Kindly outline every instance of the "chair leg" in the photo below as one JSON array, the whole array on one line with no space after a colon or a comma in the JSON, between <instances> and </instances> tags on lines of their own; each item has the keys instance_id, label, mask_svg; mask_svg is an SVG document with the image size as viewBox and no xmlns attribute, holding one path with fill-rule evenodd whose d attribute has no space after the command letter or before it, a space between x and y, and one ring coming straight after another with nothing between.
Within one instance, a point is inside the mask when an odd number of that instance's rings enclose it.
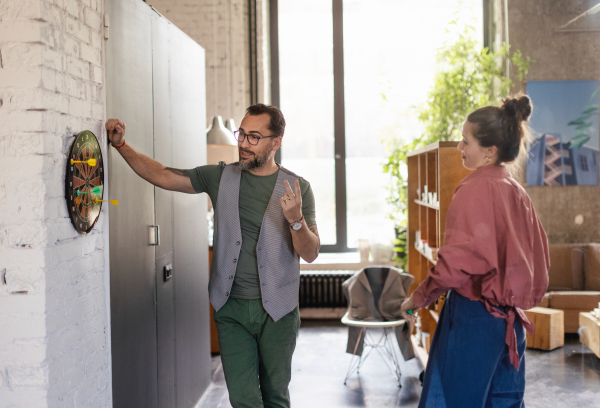
<instances>
[{"instance_id":1,"label":"chair leg","mask_svg":"<svg viewBox=\"0 0 600 408\"><path fill-rule=\"evenodd\" d=\"M394 377L398 382L400 388L401 386L401 374L399 362L394 346L390 338L387 328L384 328L384 332L380 340L377 345L379 353L383 361ZM380 347L384 350L379 350Z\"/></svg>"},{"instance_id":2,"label":"chair leg","mask_svg":"<svg viewBox=\"0 0 600 408\"><path fill-rule=\"evenodd\" d=\"M361 330L351 358L350 362L346 376L344 380L344 385L346 385L347 381L347 380L353 372L359 369L362 358L362 353L360 357L359 355L358 361L358 364L353 369L353 363L355 359L356 355L356 352L359 345L362 337L365 333L366 328L362 327Z\"/></svg>"},{"instance_id":3,"label":"chair leg","mask_svg":"<svg viewBox=\"0 0 600 408\"><path fill-rule=\"evenodd\" d=\"M401 372L397 353L392 342L387 328L383 328L383 332L380 338L376 341L373 340L366 328L362 327L359 335L358 340L353 353L344 382L345 386L348 378L355 372L359 374L361 366L375 348L382 358L384 363L398 382L398 386L401 387ZM357 357L356 352L361 339L364 337L364 344L363 353ZM367 347L369 350L365 353Z\"/></svg>"}]
</instances>

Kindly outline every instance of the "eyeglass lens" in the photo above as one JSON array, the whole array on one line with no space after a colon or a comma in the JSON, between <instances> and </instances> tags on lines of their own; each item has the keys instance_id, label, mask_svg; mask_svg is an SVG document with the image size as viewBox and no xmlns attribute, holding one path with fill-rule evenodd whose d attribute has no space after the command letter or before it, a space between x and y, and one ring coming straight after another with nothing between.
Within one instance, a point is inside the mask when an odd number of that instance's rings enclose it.
<instances>
[{"instance_id":1,"label":"eyeglass lens","mask_svg":"<svg viewBox=\"0 0 600 408\"><path fill-rule=\"evenodd\" d=\"M246 134L238 130L234 132L235 139L239 142L243 142L244 138L247 137L248 141L251 145L257 145L260 139L261 138L259 138L255 136Z\"/></svg>"}]
</instances>

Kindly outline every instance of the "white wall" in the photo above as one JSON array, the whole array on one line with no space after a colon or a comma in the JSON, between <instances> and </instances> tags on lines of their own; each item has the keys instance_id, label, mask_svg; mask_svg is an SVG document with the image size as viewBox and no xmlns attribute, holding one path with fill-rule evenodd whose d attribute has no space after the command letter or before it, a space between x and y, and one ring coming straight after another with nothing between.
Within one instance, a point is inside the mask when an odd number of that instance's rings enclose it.
<instances>
[{"instance_id":1,"label":"white wall","mask_svg":"<svg viewBox=\"0 0 600 408\"><path fill-rule=\"evenodd\" d=\"M74 135L87 128L99 137L105 156L107 147L102 129L105 116L105 98L103 94L103 0L0 0L0 321L0 407L36 407L111 406L110 351L110 333L108 295L107 231L108 223L106 206L94 230L87 235L79 235L71 225L64 196L64 183L67 155Z\"/></svg>"},{"instance_id":2,"label":"white wall","mask_svg":"<svg viewBox=\"0 0 600 408\"><path fill-rule=\"evenodd\" d=\"M148 0L147 2L157 9L165 17L202 46L206 52L207 110L207 123L210 127L214 115L222 115L223 119L234 118L238 126L250 102L250 89L248 1L243 0L160 0ZM270 103L270 77L268 0L256 0L257 22L258 102Z\"/></svg>"}]
</instances>

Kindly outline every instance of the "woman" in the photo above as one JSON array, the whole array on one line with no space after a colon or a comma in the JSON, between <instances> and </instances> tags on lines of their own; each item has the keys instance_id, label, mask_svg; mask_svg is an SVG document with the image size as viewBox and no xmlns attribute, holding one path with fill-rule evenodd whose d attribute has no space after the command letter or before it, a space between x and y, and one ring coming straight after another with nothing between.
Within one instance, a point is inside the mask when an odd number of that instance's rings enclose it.
<instances>
[{"instance_id":1,"label":"woman","mask_svg":"<svg viewBox=\"0 0 600 408\"><path fill-rule=\"evenodd\" d=\"M504 407L522 407L525 386L525 328L531 331L533 326L521 310L533 307L542 300L548 284L549 255L546 235L526 192L510 174L505 164L513 162L524 153L527 134L526 122L532 111L531 100L526 96L505 99L501 107L488 106L470 113L463 127L463 137L458 146L465 167L474 171L459 184L447 213L444 243L438 253L438 260L425 279L402 305L403 312L427 306L449 290L431 346L419 407L453 408Z\"/></svg>"}]
</instances>

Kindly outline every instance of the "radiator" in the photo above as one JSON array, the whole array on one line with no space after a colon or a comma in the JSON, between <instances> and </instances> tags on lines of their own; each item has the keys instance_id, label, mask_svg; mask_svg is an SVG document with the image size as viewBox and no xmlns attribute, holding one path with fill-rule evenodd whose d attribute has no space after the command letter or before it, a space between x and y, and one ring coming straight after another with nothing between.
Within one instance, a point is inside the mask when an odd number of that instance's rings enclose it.
<instances>
[{"instance_id":1,"label":"radiator","mask_svg":"<svg viewBox=\"0 0 600 408\"><path fill-rule=\"evenodd\" d=\"M342 283L353 275L357 271L303 271L300 276L299 304L300 308L344 308L348 305L342 290Z\"/></svg>"}]
</instances>

